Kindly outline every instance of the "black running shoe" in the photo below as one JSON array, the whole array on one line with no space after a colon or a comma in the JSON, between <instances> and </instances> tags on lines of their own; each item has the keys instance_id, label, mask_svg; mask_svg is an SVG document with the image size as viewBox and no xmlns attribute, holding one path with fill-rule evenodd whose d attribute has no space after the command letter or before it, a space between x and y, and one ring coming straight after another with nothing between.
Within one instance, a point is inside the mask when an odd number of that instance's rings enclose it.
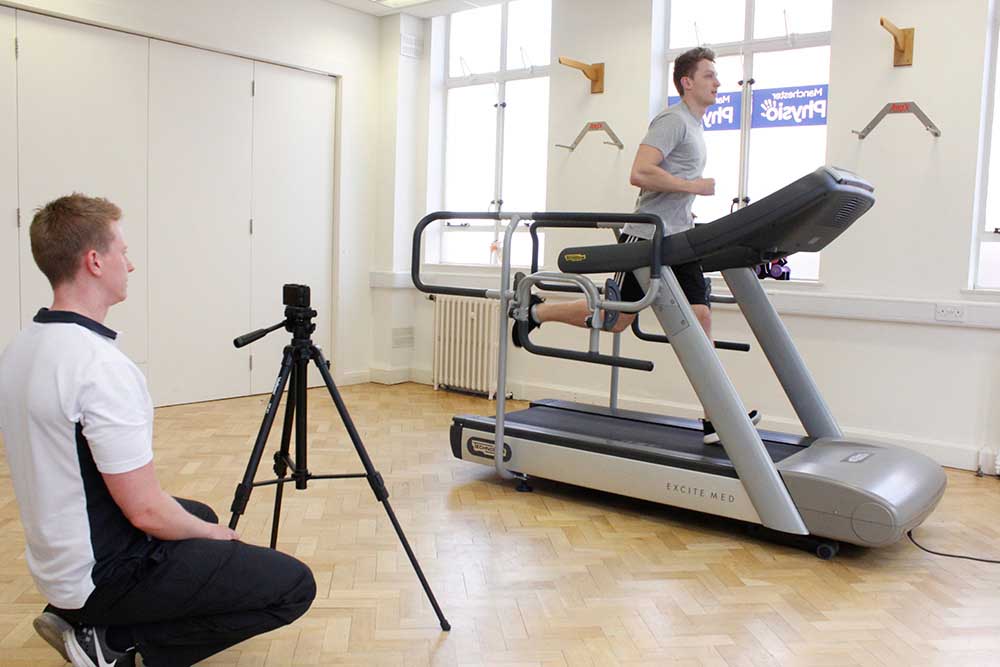
<instances>
[{"instance_id":1,"label":"black running shoe","mask_svg":"<svg viewBox=\"0 0 1000 667\"><path fill-rule=\"evenodd\" d=\"M721 440L711 421L706 419L702 419L703 431L703 440L704 444L709 445L719 444ZM760 422L761 418L759 411L755 409L748 412L748 417L752 424L756 425Z\"/></svg>"},{"instance_id":2,"label":"black running shoe","mask_svg":"<svg viewBox=\"0 0 1000 667\"><path fill-rule=\"evenodd\" d=\"M539 295L532 294L530 299L528 323L528 332L532 331L540 326L540 322L537 322L531 314L531 308L536 305L545 302ZM522 343L520 339L519 328L519 323L516 319L513 324L511 338L514 345L519 348L522 347Z\"/></svg>"},{"instance_id":3,"label":"black running shoe","mask_svg":"<svg viewBox=\"0 0 1000 667\"><path fill-rule=\"evenodd\" d=\"M64 633L63 637L70 662L76 667L122 667L134 665L134 651L116 651L108 645L106 636L107 632L107 627L82 626L77 628L71 628Z\"/></svg>"},{"instance_id":4,"label":"black running shoe","mask_svg":"<svg viewBox=\"0 0 1000 667\"><path fill-rule=\"evenodd\" d=\"M540 326L539 322L535 321L531 313L532 307L545 301L536 294L531 294L530 297L528 311L528 328L529 332ZM520 338L518 322L516 319L513 324L511 338L515 347L522 348L522 343ZM519 283L526 275L522 272L517 272L514 277L513 284L513 288L516 292Z\"/></svg>"},{"instance_id":5,"label":"black running shoe","mask_svg":"<svg viewBox=\"0 0 1000 667\"><path fill-rule=\"evenodd\" d=\"M70 662L70 658L66 650L64 638L64 634L68 631L72 630L72 625L67 621L55 613L48 611L43 611L39 616L34 619L33 626L38 635L44 639L49 645L61 655L65 662Z\"/></svg>"}]
</instances>

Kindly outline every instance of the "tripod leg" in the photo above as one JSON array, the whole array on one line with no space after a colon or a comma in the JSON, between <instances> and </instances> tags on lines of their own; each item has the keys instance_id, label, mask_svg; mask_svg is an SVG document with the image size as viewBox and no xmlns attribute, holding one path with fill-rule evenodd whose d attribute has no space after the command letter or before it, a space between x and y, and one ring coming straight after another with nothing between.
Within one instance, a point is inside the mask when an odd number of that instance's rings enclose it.
<instances>
[{"instance_id":1,"label":"tripod leg","mask_svg":"<svg viewBox=\"0 0 1000 667\"><path fill-rule=\"evenodd\" d=\"M296 377L297 367L293 366L288 390L280 450L275 455L274 471L278 480L275 497L270 547L275 550L277 538L284 485L281 481L286 477L287 465L287 457L289 452L292 429L296 403Z\"/></svg>"},{"instance_id":2,"label":"tripod leg","mask_svg":"<svg viewBox=\"0 0 1000 667\"><path fill-rule=\"evenodd\" d=\"M253 483L280 400L291 371L293 360L292 348L288 346L284 351L281 367L260 428L242 481L237 487L231 509L232 515L229 526L232 530L236 528L239 518L244 512L253 487Z\"/></svg>"},{"instance_id":3,"label":"tripod leg","mask_svg":"<svg viewBox=\"0 0 1000 667\"><path fill-rule=\"evenodd\" d=\"M382 503L428 599L437 615L442 630L449 631L451 626L444 616L388 500L389 495L381 475L374 467L330 373L327 363L320 350L314 346L311 350L316 363L365 470L367 479L377 500Z\"/></svg>"}]
</instances>

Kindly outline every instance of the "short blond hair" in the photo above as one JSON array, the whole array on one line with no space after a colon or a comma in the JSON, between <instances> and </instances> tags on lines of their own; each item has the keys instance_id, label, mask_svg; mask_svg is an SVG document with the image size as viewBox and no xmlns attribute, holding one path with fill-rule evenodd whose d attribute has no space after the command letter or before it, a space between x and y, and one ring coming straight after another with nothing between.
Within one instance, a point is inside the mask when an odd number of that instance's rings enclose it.
<instances>
[{"instance_id":1,"label":"short blond hair","mask_svg":"<svg viewBox=\"0 0 1000 667\"><path fill-rule=\"evenodd\" d=\"M107 251L113 237L111 223L121 219L121 211L119 207L105 198L90 197L77 192L54 200L36 210L29 232L32 254L35 262L54 288L73 279L78 269L81 255L93 249L103 253Z\"/></svg>"}]
</instances>

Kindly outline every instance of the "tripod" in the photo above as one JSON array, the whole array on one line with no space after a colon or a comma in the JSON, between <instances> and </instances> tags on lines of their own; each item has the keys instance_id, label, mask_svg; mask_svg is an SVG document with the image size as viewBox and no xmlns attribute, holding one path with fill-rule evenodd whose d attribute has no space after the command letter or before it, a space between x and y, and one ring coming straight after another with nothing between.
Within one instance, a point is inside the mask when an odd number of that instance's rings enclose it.
<instances>
[{"instance_id":1,"label":"tripod","mask_svg":"<svg viewBox=\"0 0 1000 667\"><path fill-rule=\"evenodd\" d=\"M311 321L318 313L309 307L309 287L299 285L284 285L285 320L268 328L255 331L235 339L234 344L238 349L282 327L292 333L292 342L284 348L280 371L272 392L242 481L237 487L231 509L233 513L228 527L235 529L240 517L244 512L253 487L277 484L270 545L273 550L276 545L283 489L286 483L295 482L295 489L305 489L309 480L326 479L366 478L377 501L382 503L443 630L448 631L451 627L442 612L388 500L389 494L381 475L374 467L329 371L330 364L310 339L316 325ZM314 475L308 471L306 434L307 416L307 374L310 359L316 364L364 468L364 473ZM289 385L280 450L274 456L275 479L259 482L254 481L272 425L286 385ZM295 427L295 459L289 458L293 422Z\"/></svg>"}]
</instances>

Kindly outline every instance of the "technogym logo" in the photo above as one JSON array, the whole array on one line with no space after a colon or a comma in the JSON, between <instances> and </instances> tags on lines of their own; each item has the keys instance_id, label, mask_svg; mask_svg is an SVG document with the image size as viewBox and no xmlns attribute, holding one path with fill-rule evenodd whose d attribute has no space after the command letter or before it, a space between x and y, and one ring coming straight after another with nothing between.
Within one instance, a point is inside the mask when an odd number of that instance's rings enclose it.
<instances>
[{"instance_id":1,"label":"technogym logo","mask_svg":"<svg viewBox=\"0 0 1000 667\"><path fill-rule=\"evenodd\" d=\"M483 458L493 459L495 456L495 442L476 437L470 437L467 441L466 446L467 450L471 455ZM511 449L509 445L505 443L503 450L503 460L508 463L511 458Z\"/></svg>"}]
</instances>

